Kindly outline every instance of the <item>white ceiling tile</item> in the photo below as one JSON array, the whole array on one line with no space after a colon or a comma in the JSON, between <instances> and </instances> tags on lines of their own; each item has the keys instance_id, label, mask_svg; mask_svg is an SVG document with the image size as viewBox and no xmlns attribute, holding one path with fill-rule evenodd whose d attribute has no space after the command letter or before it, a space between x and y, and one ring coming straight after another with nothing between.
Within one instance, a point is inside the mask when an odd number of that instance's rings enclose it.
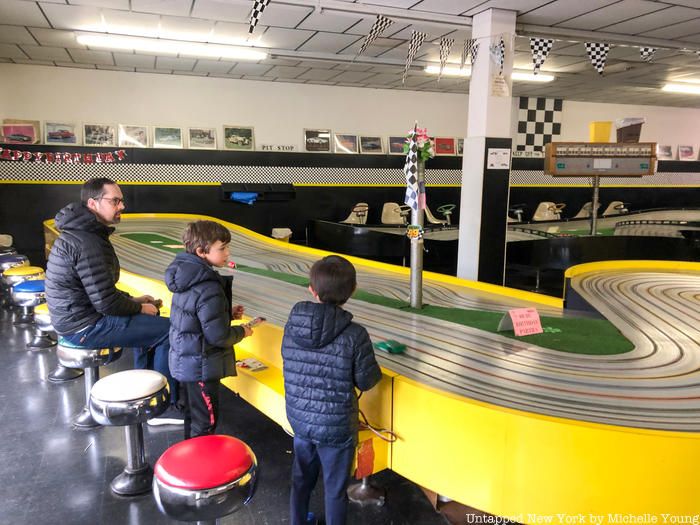
<instances>
[{"instance_id":1,"label":"white ceiling tile","mask_svg":"<svg viewBox=\"0 0 700 525\"><path fill-rule=\"evenodd\" d=\"M390 7L409 8L414 5L419 1L417 0L372 0L368 2L365 2L375 5Z\"/></svg>"},{"instance_id":2,"label":"white ceiling tile","mask_svg":"<svg viewBox=\"0 0 700 525\"><path fill-rule=\"evenodd\" d=\"M351 27L346 30L345 33L364 36L369 33L377 17L367 17L363 18ZM390 26L384 31L390 31L392 27L396 27L396 22Z\"/></svg>"},{"instance_id":3,"label":"white ceiling tile","mask_svg":"<svg viewBox=\"0 0 700 525\"><path fill-rule=\"evenodd\" d=\"M29 44L37 44L31 33L25 27L21 26L0 25L0 43Z\"/></svg>"},{"instance_id":4,"label":"white ceiling tile","mask_svg":"<svg viewBox=\"0 0 700 525\"><path fill-rule=\"evenodd\" d=\"M128 72L134 72L135 70L133 67L117 66L99 65L99 64L95 67L99 70L119 71ZM145 69L147 70L139 70L142 71L153 72L153 70Z\"/></svg>"},{"instance_id":5,"label":"white ceiling tile","mask_svg":"<svg viewBox=\"0 0 700 525\"><path fill-rule=\"evenodd\" d=\"M44 60L51 61L55 60L66 61L72 61L66 49L57 47L48 47L33 45L22 45L21 47L32 60Z\"/></svg>"},{"instance_id":6,"label":"white ceiling tile","mask_svg":"<svg viewBox=\"0 0 700 525\"><path fill-rule=\"evenodd\" d=\"M27 55L16 45L12 44L6 44L0 43L0 57L16 59L26 59Z\"/></svg>"},{"instance_id":7,"label":"white ceiling tile","mask_svg":"<svg viewBox=\"0 0 700 525\"><path fill-rule=\"evenodd\" d=\"M192 58L184 58L168 57L158 56L156 59L156 69L165 69L183 71L189 71L193 69L196 59Z\"/></svg>"},{"instance_id":8,"label":"white ceiling tile","mask_svg":"<svg viewBox=\"0 0 700 525\"><path fill-rule=\"evenodd\" d=\"M304 73L307 70L304 68L285 66L275 66L267 72L266 71L265 76L271 77L278 78L290 79L295 78Z\"/></svg>"},{"instance_id":9,"label":"white ceiling tile","mask_svg":"<svg viewBox=\"0 0 700 525\"><path fill-rule=\"evenodd\" d=\"M397 39L410 40L412 36L412 31L414 30L423 32L427 34L426 42L439 38L453 31L446 27L448 26L419 22L410 25L401 30L392 32L393 26L386 31L386 36Z\"/></svg>"},{"instance_id":10,"label":"white ceiling tile","mask_svg":"<svg viewBox=\"0 0 700 525\"><path fill-rule=\"evenodd\" d=\"M272 48L292 50L297 48L305 41L314 35L314 31L297 30L273 27L270 27L262 36L258 44L263 47Z\"/></svg>"},{"instance_id":11,"label":"white ceiling tile","mask_svg":"<svg viewBox=\"0 0 700 525\"><path fill-rule=\"evenodd\" d=\"M312 69L307 71L298 77L299 80L315 80L313 81L321 80L325 81L337 76L340 72L336 70L322 69Z\"/></svg>"},{"instance_id":12,"label":"white ceiling tile","mask_svg":"<svg viewBox=\"0 0 700 525\"><path fill-rule=\"evenodd\" d=\"M633 18L627 21L608 25L601 29L607 32L629 34L639 34L648 32L659 28L678 23L697 17L697 10L680 7L670 7L663 10Z\"/></svg>"},{"instance_id":13,"label":"white ceiling tile","mask_svg":"<svg viewBox=\"0 0 700 525\"><path fill-rule=\"evenodd\" d=\"M113 53L115 64L118 66L134 68L138 68L155 69L155 56L131 54L115 52Z\"/></svg>"},{"instance_id":14,"label":"white ceiling tile","mask_svg":"<svg viewBox=\"0 0 700 525\"><path fill-rule=\"evenodd\" d=\"M48 66L53 66L55 65L53 61L41 60L19 59L13 59L14 63L21 64L31 65Z\"/></svg>"},{"instance_id":15,"label":"white ceiling tile","mask_svg":"<svg viewBox=\"0 0 700 525\"><path fill-rule=\"evenodd\" d=\"M189 40L207 42L214 28L215 23L213 21L179 17L160 16L160 28L159 35L161 38L178 40Z\"/></svg>"},{"instance_id":16,"label":"white ceiling tile","mask_svg":"<svg viewBox=\"0 0 700 525\"><path fill-rule=\"evenodd\" d=\"M248 0L230 0L226 1L218 0L195 0L191 16L204 19L243 23L248 23L251 11L252 3Z\"/></svg>"},{"instance_id":17,"label":"white ceiling tile","mask_svg":"<svg viewBox=\"0 0 700 525\"><path fill-rule=\"evenodd\" d=\"M401 81L401 73L396 74L378 73L366 80L374 84L389 85L394 84Z\"/></svg>"},{"instance_id":18,"label":"white ceiling tile","mask_svg":"<svg viewBox=\"0 0 700 525\"><path fill-rule=\"evenodd\" d=\"M376 57L394 48L405 44L405 40L381 38L378 38L364 51L363 56ZM361 39L353 45L343 53L353 55L357 54L365 39Z\"/></svg>"},{"instance_id":19,"label":"white ceiling tile","mask_svg":"<svg viewBox=\"0 0 700 525\"><path fill-rule=\"evenodd\" d=\"M313 51L327 53L337 53L351 45L359 39L356 35L350 35L334 33L318 32L302 45L298 50L303 51Z\"/></svg>"},{"instance_id":20,"label":"white ceiling tile","mask_svg":"<svg viewBox=\"0 0 700 525\"><path fill-rule=\"evenodd\" d=\"M72 31L41 28L29 28L29 30L34 37L41 45L71 48L85 49L87 47L76 42L76 33Z\"/></svg>"},{"instance_id":21,"label":"white ceiling tile","mask_svg":"<svg viewBox=\"0 0 700 525\"><path fill-rule=\"evenodd\" d=\"M129 0L69 0L70 4L75 5L79 5L99 7L106 8L114 9L118 9L129 10Z\"/></svg>"},{"instance_id":22,"label":"white ceiling tile","mask_svg":"<svg viewBox=\"0 0 700 525\"><path fill-rule=\"evenodd\" d=\"M262 76L274 66L262 64L239 63L229 72L232 74L243 75L258 76Z\"/></svg>"},{"instance_id":23,"label":"white ceiling tile","mask_svg":"<svg viewBox=\"0 0 700 525\"><path fill-rule=\"evenodd\" d=\"M667 39L679 38L681 39L687 35L692 35L697 34L700 27L700 10L696 10L696 17L693 19L671 24L665 27L643 33L644 36Z\"/></svg>"},{"instance_id":24,"label":"white ceiling tile","mask_svg":"<svg viewBox=\"0 0 700 525\"><path fill-rule=\"evenodd\" d=\"M199 72L215 74L226 74L232 69L234 65L230 62L226 62L211 60L201 59L196 62L193 72Z\"/></svg>"},{"instance_id":25,"label":"white ceiling tile","mask_svg":"<svg viewBox=\"0 0 700 525\"><path fill-rule=\"evenodd\" d=\"M189 16L190 9L192 5L192 0L131 0L131 7L133 11L152 13L164 15L182 16L184 17Z\"/></svg>"},{"instance_id":26,"label":"white ceiling tile","mask_svg":"<svg viewBox=\"0 0 700 525\"><path fill-rule=\"evenodd\" d=\"M129 35L136 35L148 37L158 37L160 18L158 15L110 10L103 10L102 13L104 18L106 31L111 33L115 33Z\"/></svg>"},{"instance_id":27,"label":"white ceiling tile","mask_svg":"<svg viewBox=\"0 0 700 525\"><path fill-rule=\"evenodd\" d=\"M112 65L114 64L112 53L108 51L85 50L79 49L70 50L70 54L75 62L82 63Z\"/></svg>"},{"instance_id":28,"label":"white ceiling tile","mask_svg":"<svg viewBox=\"0 0 700 525\"><path fill-rule=\"evenodd\" d=\"M344 63L343 63L335 66L336 70L361 72L368 71L372 71L372 66L369 64Z\"/></svg>"},{"instance_id":29,"label":"white ceiling tile","mask_svg":"<svg viewBox=\"0 0 700 525\"><path fill-rule=\"evenodd\" d=\"M66 67L82 69L88 69L93 70L97 67L93 64L82 63L64 62L55 62L55 65L59 67Z\"/></svg>"},{"instance_id":30,"label":"white ceiling tile","mask_svg":"<svg viewBox=\"0 0 700 525\"><path fill-rule=\"evenodd\" d=\"M41 6L54 29L63 29L89 31L104 31L105 29L102 19L101 12L99 8L91 6L78 6L55 4L50 4Z\"/></svg>"},{"instance_id":31,"label":"white ceiling tile","mask_svg":"<svg viewBox=\"0 0 700 525\"><path fill-rule=\"evenodd\" d=\"M20 25L38 27L49 27L49 24L39 8L37 2L29 2L17 0L3 0L0 4L0 19L4 24L13 25Z\"/></svg>"},{"instance_id":32,"label":"white ceiling tile","mask_svg":"<svg viewBox=\"0 0 700 525\"><path fill-rule=\"evenodd\" d=\"M483 0L424 0L412 7L412 11L427 11L433 13L449 14L454 15L459 15L466 12L482 2L483 4Z\"/></svg>"},{"instance_id":33,"label":"white ceiling tile","mask_svg":"<svg viewBox=\"0 0 700 525\"><path fill-rule=\"evenodd\" d=\"M282 58L278 58L268 58L257 63L262 64L276 66L280 65L283 66L298 66L301 61L292 59Z\"/></svg>"},{"instance_id":34,"label":"white ceiling tile","mask_svg":"<svg viewBox=\"0 0 700 525\"><path fill-rule=\"evenodd\" d=\"M296 65L303 67L313 68L320 69L330 69L336 66L337 62L329 60L303 60Z\"/></svg>"},{"instance_id":35,"label":"white ceiling tile","mask_svg":"<svg viewBox=\"0 0 700 525\"><path fill-rule=\"evenodd\" d=\"M274 77L270 77L251 75L245 75L243 78L247 80L262 81L271 82L269 81L274 81Z\"/></svg>"},{"instance_id":36,"label":"white ceiling tile","mask_svg":"<svg viewBox=\"0 0 700 525\"><path fill-rule=\"evenodd\" d=\"M522 14L538 8L544 5L550 4L551 0L489 0L487 1L478 3L472 8L468 10L465 14L471 16L492 8L516 11L518 14ZM579 3L570 0L565 0L575 5Z\"/></svg>"},{"instance_id":37,"label":"white ceiling tile","mask_svg":"<svg viewBox=\"0 0 700 525\"><path fill-rule=\"evenodd\" d=\"M283 5L272 2L262 14L259 23L269 26L279 27L294 28L313 11L313 7ZM252 7L252 2L249 3Z\"/></svg>"},{"instance_id":38,"label":"white ceiling tile","mask_svg":"<svg viewBox=\"0 0 700 525\"><path fill-rule=\"evenodd\" d=\"M214 26L209 41L216 43L239 45L246 43L248 40L248 35L249 25L229 22L225 22L217 21ZM259 25L256 30L255 34L251 40L257 44L267 28Z\"/></svg>"},{"instance_id":39,"label":"white ceiling tile","mask_svg":"<svg viewBox=\"0 0 700 525\"><path fill-rule=\"evenodd\" d=\"M323 31L341 33L359 22L363 18L359 15L352 15L345 13L338 13L326 11L320 12L315 10L296 27L302 29Z\"/></svg>"},{"instance_id":40,"label":"white ceiling tile","mask_svg":"<svg viewBox=\"0 0 700 525\"><path fill-rule=\"evenodd\" d=\"M594 10L563 22L558 26L583 30L594 30L633 18L664 9L666 5L646 0L622 0L620 2Z\"/></svg>"},{"instance_id":41,"label":"white ceiling tile","mask_svg":"<svg viewBox=\"0 0 700 525\"><path fill-rule=\"evenodd\" d=\"M346 71L341 73L337 76L333 78L334 81L343 82L361 82L369 78L374 76L375 74L371 72L362 72Z\"/></svg>"}]
</instances>

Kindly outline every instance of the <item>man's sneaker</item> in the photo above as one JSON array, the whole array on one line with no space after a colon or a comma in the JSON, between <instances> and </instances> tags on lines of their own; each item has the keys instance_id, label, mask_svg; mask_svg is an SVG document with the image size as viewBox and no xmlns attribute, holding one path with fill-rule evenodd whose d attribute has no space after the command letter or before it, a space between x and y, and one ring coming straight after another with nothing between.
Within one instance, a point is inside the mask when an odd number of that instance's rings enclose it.
<instances>
[{"instance_id":1,"label":"man's sneaker","mask_svg":"<svg viewBox=\"0 0 700 525\"><path fill-rule=\"evenodd\" d=\"M181 410L175 406L171 405L160 416L147 420L147 424L150 426L171 425L184 425L184 416Z\"/></svg>"}]
</instances>

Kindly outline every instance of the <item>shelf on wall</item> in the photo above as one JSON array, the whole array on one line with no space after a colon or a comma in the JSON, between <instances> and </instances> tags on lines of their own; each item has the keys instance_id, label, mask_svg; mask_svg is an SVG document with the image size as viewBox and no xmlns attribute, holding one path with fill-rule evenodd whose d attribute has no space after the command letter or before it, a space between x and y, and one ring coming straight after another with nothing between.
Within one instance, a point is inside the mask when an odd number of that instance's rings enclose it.
<instances>
[{"instance_id":1,"label":"shelf on wall","mask_svg":"<svg viewBox=\"0 0 700 525\"><path fill-rule=\"evenodd\" d=\"M232 201L232 194L237 193L253 193L257 194L256 201L286 201L295 199L296 195L296 191L293 184L274 184L252 183L221 183L222 196L222 200L228 201Z\"/></svg>"}]
</instances>

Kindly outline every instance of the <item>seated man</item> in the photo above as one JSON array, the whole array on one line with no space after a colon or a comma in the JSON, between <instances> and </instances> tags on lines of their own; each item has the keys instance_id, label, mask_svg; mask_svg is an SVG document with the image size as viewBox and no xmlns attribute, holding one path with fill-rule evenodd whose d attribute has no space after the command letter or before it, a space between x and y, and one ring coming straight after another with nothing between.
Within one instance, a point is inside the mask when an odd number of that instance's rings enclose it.
<instances>
[{"instance_id":1,"label":"seated man","mask_svg":"<svg viewBox=\"0 0 700 525\"><path fill-rule=\"evenodd\" d=\"M151 368L165 375L170 384L171 406L162 416L153 422L159 424L182 424L184 420L176 406L178 395L178 384L170 374L168 365L169 339L169 319L158 316L159 301L150 296L132 297L116 288L120 272L119 262L109 238L114 229L110 225L119 223L125 206L121 188L109 178L95 178L87 181L81 189L81 202L69 204L57 213L55 223L61 234L54 243L47 262L46 281L46 295L53 325L57 333L73 344L92 348L121 347L134 347L136 368Z\"/></svg>"}]
</instances>

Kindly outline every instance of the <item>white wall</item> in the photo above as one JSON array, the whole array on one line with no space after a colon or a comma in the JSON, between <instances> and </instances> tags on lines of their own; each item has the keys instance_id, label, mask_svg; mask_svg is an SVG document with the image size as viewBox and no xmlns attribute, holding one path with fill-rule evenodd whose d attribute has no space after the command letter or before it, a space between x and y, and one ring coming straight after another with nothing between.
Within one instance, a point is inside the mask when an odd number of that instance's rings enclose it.
<instances>
[{"instance_id":1,"label":"white wall","mask_svg":"<svg viewBox=\"0 0 700 525\"><path fill-rule=\"evenodd\" d=\"M264 144L292 144L301 149L303 128L329 128L336 132L387 136L406 133L416 119L434 135L461 137L466 134L468 95L415 92L406 90L388 90L239 80L7 64L0 64L0 118L19 118L87 123L99 123L190 126L217 126L220 139L223 124L255 126L256 146ZM700 109L590 103L564 100L561 141L588 141L588 122L628 117L645 117L641 140L675 145L700 143ZM517 97L513 103L513 137L517 126Z\"/></svg>"}]
</instances>

